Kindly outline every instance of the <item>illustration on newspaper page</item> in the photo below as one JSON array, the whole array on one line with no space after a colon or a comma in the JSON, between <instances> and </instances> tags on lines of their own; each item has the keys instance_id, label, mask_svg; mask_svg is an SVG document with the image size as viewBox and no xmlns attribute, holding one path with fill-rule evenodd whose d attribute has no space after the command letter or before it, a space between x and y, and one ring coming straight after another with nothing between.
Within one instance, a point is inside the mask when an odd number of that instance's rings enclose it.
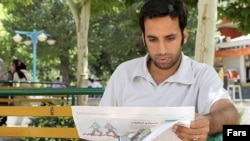
<instances>
[{"instance_id":1,"label":"illustration on newspaper page","mask_svg":"<svg viewBox=\"0 0 250 141\"><path fill-rule=\"evenodd\" d=\"M193 120L195 115L194 107L109 107L87 106L72 106L73 118L80 138L93 141L143 141L152 141L156 139L164 138L164 140L179 141L179 138L172 132L171 127L175 124L180 124L189 128L191 120Z\"/></svg>"}]
</instances>

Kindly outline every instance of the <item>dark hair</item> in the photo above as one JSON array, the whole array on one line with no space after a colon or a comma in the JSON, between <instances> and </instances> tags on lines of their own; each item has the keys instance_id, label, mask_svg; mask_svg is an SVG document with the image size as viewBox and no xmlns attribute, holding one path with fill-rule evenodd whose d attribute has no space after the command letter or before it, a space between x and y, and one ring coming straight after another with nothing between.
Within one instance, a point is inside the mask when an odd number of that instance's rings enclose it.
<instances>
[{"instance_id":1,"label":"dark hair","mask_svg":"<svg viewBox=\"0 0 250 141\"><path fill-rule=\"evenodd\" d=\"M26 78L25 74L20 70L24 70L25 69L26 70L27 69L25 64L19 59L13 59L12 62L15 66L17 74L18 74L19 78L25 78L26 80Z\"/></svg>"},{"instance_id":2,"label":"dark hair","mask_svg":"<svg viewBox=\"0 0 250 141\"><path fill-rule=\"evenodd\" d=\"M147 18L152 19L150 18L160 17L169 16L172 18L179 18L179 24L182 34L187 24L187 20L188 12L187 8L183 0L150 0L146 3L145 3L140 12L139 17L139 24L143 33L145 33L145 27L144 23Z\"/></svg>"}]
</instances>

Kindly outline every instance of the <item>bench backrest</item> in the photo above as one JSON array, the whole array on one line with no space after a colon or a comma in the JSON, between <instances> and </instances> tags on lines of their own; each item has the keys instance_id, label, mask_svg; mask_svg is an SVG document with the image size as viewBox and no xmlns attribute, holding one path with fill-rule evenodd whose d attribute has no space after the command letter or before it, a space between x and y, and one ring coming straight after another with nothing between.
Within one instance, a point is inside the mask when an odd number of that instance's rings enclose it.
<instances>
[{"instance_id":1,"label":"bench backrest","mask_svg":"<svg viewBox=\"0 0 250 141\"><path fill-rule=\"evenodd\" d=\"M60 127L10 127L6 127L2 126L1 128L0 126L0 136L3 137L33 137L52 138L79 138L76 128ZM36 107L28 106L0 106L0 116L7 116L5 115L12 116L30 116L37 117L35 116L44 117L61 117L63 116L72 117L72 113L71 108L70 106L34 106Z\"/></svg>"}]
</instances>

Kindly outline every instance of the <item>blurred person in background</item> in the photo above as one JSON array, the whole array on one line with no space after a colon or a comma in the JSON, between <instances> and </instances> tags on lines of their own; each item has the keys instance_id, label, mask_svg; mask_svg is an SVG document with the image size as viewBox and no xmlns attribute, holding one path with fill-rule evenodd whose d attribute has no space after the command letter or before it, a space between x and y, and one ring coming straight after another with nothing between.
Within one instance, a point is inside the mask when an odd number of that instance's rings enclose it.
<instances>
[{"instance_id":1,"label":"blurred person in background","mask_svg":"<svg viewBox=\"0 0 250 141\"><path fill-rule=\"evenodd\" d=\"M62 83L60 79L60 77L57 77L55 81L52 85L51 87L54 88L66 88L65 84Z\"/></svg>"},{"instance_id":2,"label":"blurred person in background","mask_svg":"<svg viewBox=\"0 0 250 141\"><path fill-rule=\"evenodd\" d=\"M8 72L6 68L5 63L1 57L0 59L0 81L7 81L8 79ZM0 116L0 126L6 125L7 117L8 116ZM9 104L9 102L0 102L0 106L8 106ZM9 84L6 82L2 82L4 83L0 83L0 87L8 86ZM0 98L7 98L10 96L0 96Z\"/></svg>"},{"instance_id":3,"label":"blurred person in background","mask_svg":"<svg viewBox=\"0 0 250 141\"><path fill-rule=\"evenodd\" d=\"M30 83L33 79L32 75L27 71L27 68L25 63L19 59L13 59L10 64L10 71L13 77L13 87L32 87L34 86ZM21 83L18 83L19 82Z\"/></svg>"}]
</instances>

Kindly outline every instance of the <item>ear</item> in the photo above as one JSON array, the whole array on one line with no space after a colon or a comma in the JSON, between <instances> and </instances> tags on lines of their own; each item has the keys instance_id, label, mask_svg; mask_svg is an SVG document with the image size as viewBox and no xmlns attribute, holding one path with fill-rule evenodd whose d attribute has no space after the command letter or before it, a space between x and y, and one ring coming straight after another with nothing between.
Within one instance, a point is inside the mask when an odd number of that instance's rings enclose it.
<instances>
[{"instance_id":1,"label":"ear","mask_svg":"<svg viewBox=\"0 0 250 141\"><path fill-rule=\"evenodd\" d=\"M188 37L188 31L186 27L183 31L183 35L184 41L183 43L184 45L187 41Z\"/></svg>"}]
</instances>

